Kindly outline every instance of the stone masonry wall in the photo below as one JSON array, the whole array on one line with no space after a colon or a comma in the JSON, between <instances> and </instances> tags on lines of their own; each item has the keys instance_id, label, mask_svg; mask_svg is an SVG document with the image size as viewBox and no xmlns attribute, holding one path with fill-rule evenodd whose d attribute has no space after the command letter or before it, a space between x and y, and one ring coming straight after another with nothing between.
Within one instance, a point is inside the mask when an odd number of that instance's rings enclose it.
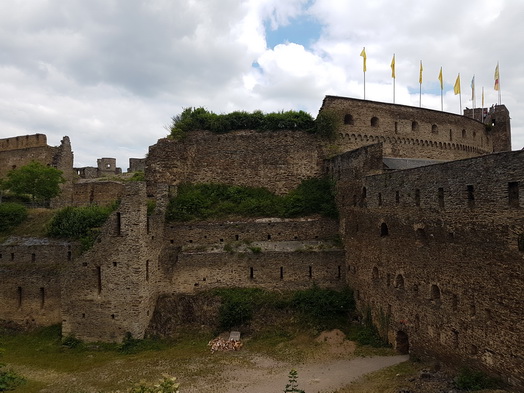
<instances>
[{"instance_id":1,"label":"stone masonry wall","mask_svg":"<svg viewBox=\"0 0 524 393\"><path fill-rule=\"evenodd\" d=\"M67 264L71 264L76 252L76 246L67 242L33 238L11 238L0 246L0 269L2 280L0 288L0 308L2 312L1 319L14 322L23 327L32 327L38 325L48 325L61 323L60 304L60 274Z\"/></svg>"},{"instance_id":2,"label":"stone masonry wall","mask_svg":"<svg viewBox=\"0 0 524 393\"><path fill-rule=\"evenodd\" d=\"M149 183L163 182L172 185L186 182L195 183L213 182L258 187L265 187L274 192L282 194L294 188L304 179L321 175L322 155L319 140L313 134L297 131L262 132L250 131L237 131L224 134L215 134L205 131L189 132L183 140L162 139L149 148L145 171Z\"/></svg>"},{"instance_id":3,"label":"stone masonry wall","mask_svg":"<svg viewBox=\"0 0 524 393\"><path fill-rule=\"evenodd\" d=\"M335 113L341 124L337 131L338 135L337 139L338 151L340 153L358 148L364 145L380 142L384 143L384 156L449 160L453 160L476 156L492 152L493 146L492 135L486 131L484 124L473 119L462 116L444 112L407 106L341 97L326 96L319 112L327 111Z\"/></svg>"},{"instance_id":4,"label":"stone masonry wall","mask_svg":"<svg viewBox=\"0 0 524 393\"><path fill-rule=\"evenodd\" d=\"M332 239L338 236L338 220L319 217L314 218L292 219L260 219L241 221L209 222L183 223L169 223L166 228L165 233L166 242L176 246L180 246L204 244L224 244L232 242L255 241L293 241L327 239Z\"/></svg>"},{"instance_id":5,"label":"stone masonry wall","mask_svg":"<svg viewBox=\"0 0 524 393\"><path fill-rule=\"evenodd\" d=\"M121 341L128 331L136 338L142 338L148 325L155 305L160 278L158 257L161 247L163 225L161 225L162 215L147 216L145 182L130 182L125 185L125 190L118 210L112 214L103 228L99 243L79 257L63 276L62 285L62 314L63 318L62 329L64 335L74 334L78 338L88 341ZM164 191L163 198L168 195Z\"/></svg>"},{"instance_id":6,"label":"stone masonry wall","mask_svg":"<svg viewBox=\"0 0 524 393\"><path fill-rule=\"evenodd\" d=\"M124 192L124 187L123 183L111 181L98 182L92 181L79 181L73 185L72 201L71 204L75 206L89 205L93 204L100 205L108 205L120 199Z\"/></svg>"},{"instance_id":7,"label":"stone masonry wall","mask_svg":"<svg viewBox=\"0 0 524 393\"><path fill-rule=\"evenodd\" d=\"M367 191L358 193L358 200L346 207L343 214L345 222L344 239L347 255L348 282L356 291L357 304L362 311L372 310L375 322L398 348L421 357L432 356L457 364L474 364L522 388L524 371L524 327L521 317L524 313L524 217L522 213L524 198L521 188L524 183L524 151L495 154L483 157L364 177L361 185Z\"/></svg>"}]
</instances>

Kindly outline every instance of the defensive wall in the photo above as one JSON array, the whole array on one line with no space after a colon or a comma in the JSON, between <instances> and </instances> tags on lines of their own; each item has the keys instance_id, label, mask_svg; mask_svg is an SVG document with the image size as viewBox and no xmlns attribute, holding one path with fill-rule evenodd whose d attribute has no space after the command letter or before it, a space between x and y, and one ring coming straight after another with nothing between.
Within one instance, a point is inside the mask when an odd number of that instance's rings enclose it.
<instances>
[{"instance_id":1,"label":"defensive wall","mask_svg":"<svg viewBox=\"0 0 524 393\"><path fill-rule=\"evenodd\" d=\"M35 134L9 138L0 139L0 179L5 177L10 170L18 168L28 164L34 160L44 165L51 166L61 171L66 183L61 185L62 192L59 197L55 198L50 204L54 207L62 206L69 203L71 199L73 176L73 155L69 138L66 135L61 141L61 145L54 147L48 146L46 136L42 134Z\"/></svg>"},{"instance_id":2,"label":"defensive wall","mask_svg":"<svg viewBox=\"0 0 524 393\"><path fill-rule=\"evenodd\" d=\"M346 195L342 208L343 241L347 251L346 266L349 285L354 289L358 307L365 314L370 311L376 325L400 351L422 358L435 357L455 364L476 365L488 372L497 374L513 385L524 387L524 348L523 344L524 328L521 317L524 313L524 237L523 194L520 188L524 181L524 151L509 152L406 170L377 174L380 169L379 145L363 148L338 159L341 167L350 168L352 162L356 167L342 172L337 191Z\"/></svg>"},{"instance_id":3,"label":"defensive wall","mask_svg":"<svg viewBox=\"0 0 524 393\"><path fill-rule=\"evenodd\" d=\"M382 142L385 156L447 160L454 160L486 154L493 152L494 139L499 140L502 133L507 143L506 133L497 132L498 128L487 129L483 123L474 119L463 116L435 110L342 97L325 96L320 112L330 112L335 114L337 119L341 123L338 128L337 143L340 153L358 148L364 145ZM511 150L511 145L497 142L498 151Z\"/></svg>"},{"instance_id":4,"label":"defensive wall","mask_svg":"<svg viewBox=\"0 0 524 393\"><path fill-rule=\"evenodd\" d=\"M0 308L2 312L0 319L13 322L24 327L29 327L56 324L61 322L60 311L60 301L61 297L60 282L61 274L66 265L72 263L73 258L77 251L75 247L68 242L45 239L27 238L12 238L0 245L0 274L2 278L2 284L0 288Z\"/></svg>"},{"instance_id":5,"label":"defensive wall","mask_svg":"<svg viewBox=\"0 0 524 393\"><path fill-rule=\"evenodd\" d=\"M322 154L319 138L314 135L299 131L258 132L245 130L247 131L236 131L224 134L217 134L207 131L191 131L182 140L160 139L157 144L150 147L146 162L145 175L149 184L161 182L174 185L186 182L193 183L221 183L257 187L265 187L274 192L281 194L285 193L296 187L304 179L321 174Z\"/></svg>"}]
</instances>

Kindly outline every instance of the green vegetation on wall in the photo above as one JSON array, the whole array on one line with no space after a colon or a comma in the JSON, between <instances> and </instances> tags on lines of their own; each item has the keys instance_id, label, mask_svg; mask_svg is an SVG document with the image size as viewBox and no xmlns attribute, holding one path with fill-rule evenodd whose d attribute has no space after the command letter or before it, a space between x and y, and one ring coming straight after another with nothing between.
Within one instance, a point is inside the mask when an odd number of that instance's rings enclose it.
<instances>
[{"instance_id":1,"label":"green vegetation on wall","mask_svg":"<svg viewBox=\"0 0 524 393\"><path fill-rule=\"evenodd\" d=\"M235 186L220 184L183 184L179 186L177 196L171 199L167 211L167 219L171 221L179 221L202 220L212 218L221 218L229 216L258 217L298 217L316 214L321 214L328 217L338 217L334 195L334 184L326 178L311 178L303 181L295 190L284 196L277 196L266 189L241 186Z\"/></svg>"},{"instance_id":2,"label":"green vegetation on wall","mask_svg":"<svg viewBox=\"0 0 524 393\"><path fill-rule=\"evenodd\" d=\"M303 325L321 329L340 327L346 324L349 317L355 310L352 292L349 288L339 291L314 286L310 289L285 293L273 292L255 288L227 288L214 290L213 293L221 298L221 305L219 311L219 329L224 330L249 325L255 314L260 314L263 309L268 310L271 315L277 310L286 310L297 315Z\"/></svg>"},{"instance_id":3,"label":"green vegetation on wall","mask_svg":"<svg viewBox=\"0 0 524 393\"><path fill-rule=\"evenodd\" d=\"M201 107L195 108L189 108L183 109L182 113L173 117L171 126L169 128L171 137L178 139L183 138L188 132L196 130L206 130L218 133L223 133L231 131L245 129L263 131L292 130L300 130L318 134L327 137L334 135L334 118L325 114L319 115L316 121L307 113L303 111L286 111L263 114L260 110L250 113L243 111L237 111L227 114L216 114Z\"/></svg>"},{"instance_id":4,"label":"green vegetation on wall","mask_svg":"<svg viewBox=\"0 0 524 393\"><path fill-rule=\"evenodd\" d=\"M50 224L48 232L48 236L59 238L64 238L74 240L79 240L82 244L82 249L85 250L91 247L99 234L100 228L105 222L109 216L116 208L119 204L115 203L114 205L106 206L67 207L58 211L53 218Z\"/></svg>"}]
</instances>

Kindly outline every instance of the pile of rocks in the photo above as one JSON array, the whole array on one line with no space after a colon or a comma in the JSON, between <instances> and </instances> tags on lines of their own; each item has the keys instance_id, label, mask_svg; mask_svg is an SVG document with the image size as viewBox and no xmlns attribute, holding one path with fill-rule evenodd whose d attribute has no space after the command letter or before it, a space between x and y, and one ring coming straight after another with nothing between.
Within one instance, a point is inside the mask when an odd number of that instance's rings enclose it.
<instances>
[{"instance_id":1,"label":"pile of rocks","mask_svg":"<svg viewBox=\"0 0 524 393\"><path fill-rule=\"evenodd\" d=\"M219 337L209 341L208 346L212 347L211 348L211 352L213 353L217 351L236 351L242 348L243 344L240 340L225 339L220 337Z\"/></svg>"}]
</instances>

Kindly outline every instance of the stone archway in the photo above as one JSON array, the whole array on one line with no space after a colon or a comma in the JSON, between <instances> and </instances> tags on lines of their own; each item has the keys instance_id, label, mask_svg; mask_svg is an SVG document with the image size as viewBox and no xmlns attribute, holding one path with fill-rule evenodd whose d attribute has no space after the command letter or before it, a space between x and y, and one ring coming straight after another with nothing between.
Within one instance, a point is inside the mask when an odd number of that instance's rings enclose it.
<instances>
[{"instance_id":1,"label":"stone archway","mask_svg":"<svg viewBox=\"0 0 524 393\"><path fill-rule=\"evenodd\" d=\"M397 331L396 335L395 346L397 351L401 354L409 354L410 345L409 343L409 339L408 334L402 331Z\"/></svg>"}]
</instances>

